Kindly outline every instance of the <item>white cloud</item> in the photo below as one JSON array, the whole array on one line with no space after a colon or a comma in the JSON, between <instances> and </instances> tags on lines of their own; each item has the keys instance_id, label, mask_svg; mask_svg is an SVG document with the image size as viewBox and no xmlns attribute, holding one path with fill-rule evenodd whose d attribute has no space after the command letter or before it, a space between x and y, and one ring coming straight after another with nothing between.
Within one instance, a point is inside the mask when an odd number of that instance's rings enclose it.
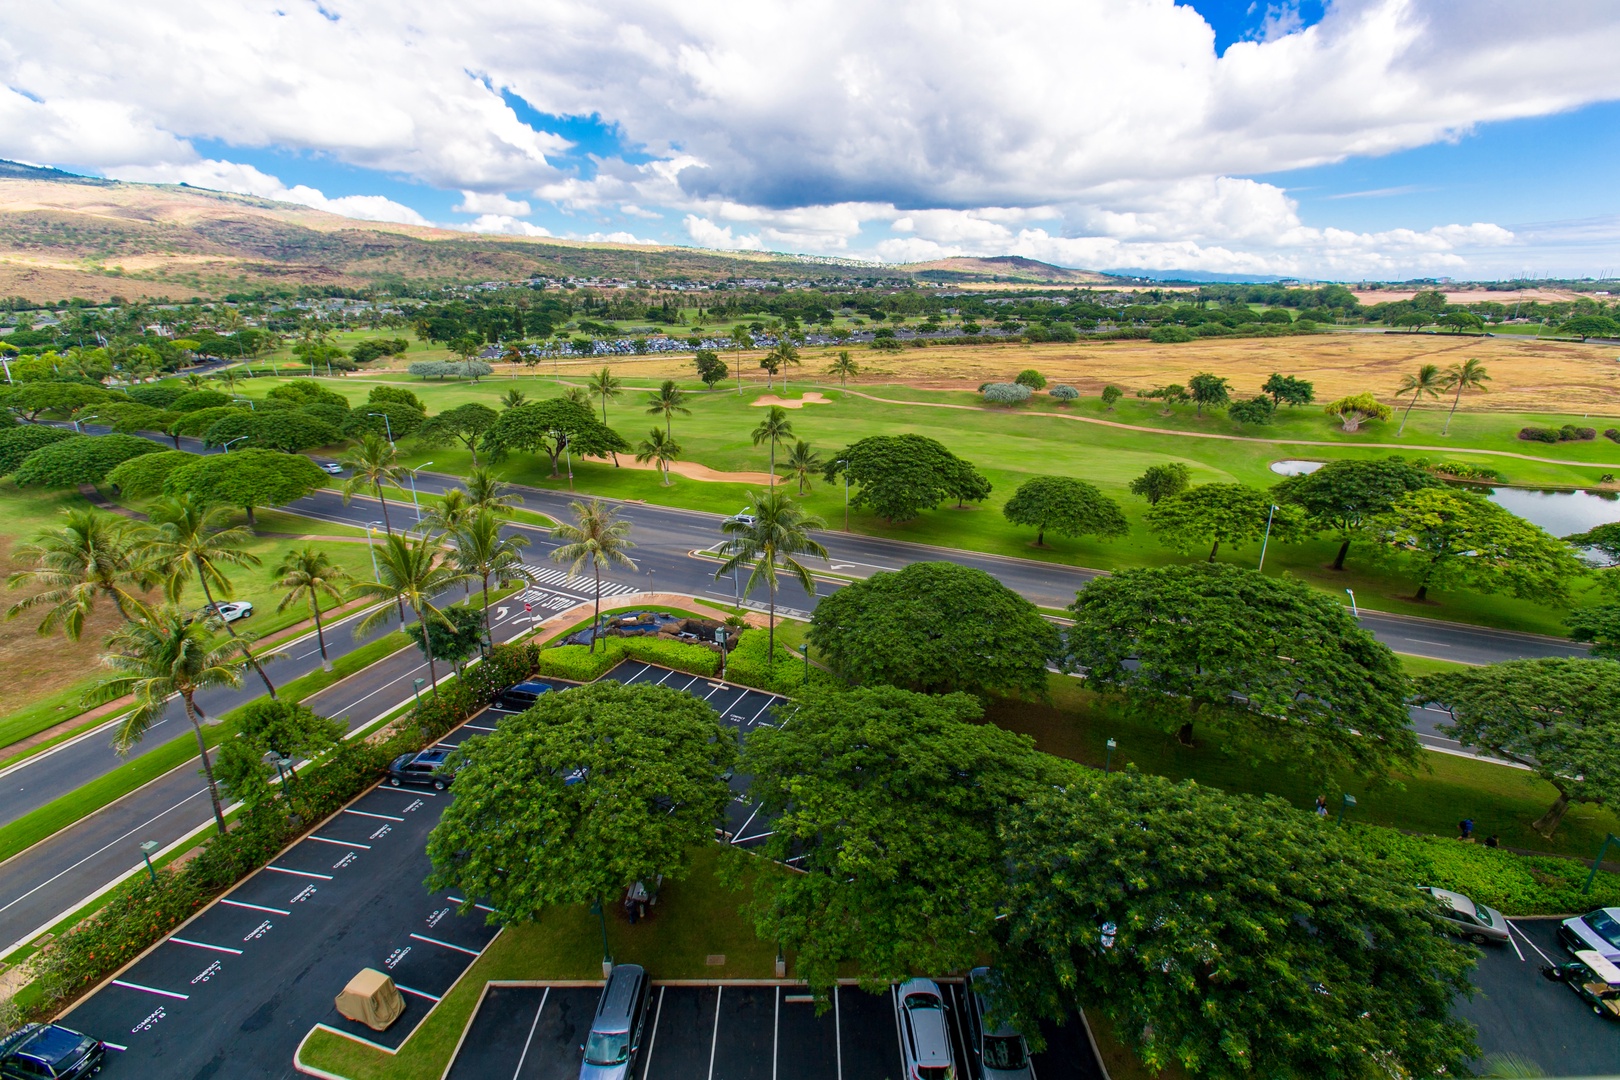
<instances>
[{"instance_id":1,"label":"white cloud","mask_svg":"<svg viewBox=\"0 0 1620 1080\"><path fill-rule=\"evenodd\" d=\"M509 215L486 213L471 222L454 226L476 233L514 235L532 237L548 237L554 235L545 228Z\"/></svg>"},{"instance_id":2,"label":"white cloud","mask_svg":"<svg viewBox=\"0 0 1620 1080\"><path fill-rule=\"evenodd\" d=\"M616 231L614 232L595 232L579 238L592 242L627 244L636 245L655 245L658 241L638 238L633 233L626 231Z\"/></svg>"},{"instance_id":3,"label":"white cloud","mask_svg":"<svg viewBox=\"0 0 1620 1080\"><path fill-rule=\"evenodd\" d=\"M156 183L178 183L294 203L356 219L427 226L432 224L414 209L380 195L357 195L329 198L317 189L305 185L285 186L282 181L250 165L210 159L179 164L127 165L106 169L106 175L118 179Z\"/></svg>"},{"instance_id":4,"label":"white cloud","mask_svg":"<svg viewBox=\"0 0 1620 1080\"><path fill-rule=\"evenodd\" d=\"M758 235L737 237L730 226L719 226L709 219L688 213L683 222L686 232L697 246L725 250L762 250L763 246Z\"/></svg>"},{"instance_id":5,"label":"white cloud","mask_svg":"<svg viewBox=\"0 0 1620 1080\"><path fill-rule=\"evenodd\" d=\"M515 216L528 216L531 212L530 204L526 201L511 199L500 193L483 193L471 191L462 191L462 202L453 208L454 212L473 214L489 214Z\"/></svg>"}]
</instances>

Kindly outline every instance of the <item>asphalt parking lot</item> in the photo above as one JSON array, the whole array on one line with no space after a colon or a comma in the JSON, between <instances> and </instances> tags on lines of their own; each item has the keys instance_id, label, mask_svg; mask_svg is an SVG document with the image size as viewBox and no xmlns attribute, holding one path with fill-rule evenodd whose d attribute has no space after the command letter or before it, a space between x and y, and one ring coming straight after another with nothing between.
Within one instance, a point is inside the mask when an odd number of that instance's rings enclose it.
<instances>
[{"instance_id":1,"label":"asphalt parking lot","mask_svg":"<svg viewBox=\"0 0 1620 1080\"><path fill-rule=\"evenodd\" d=\"M898 1080L902 1073L894 991L874 995L846 985L835 990L833 1006L820 1016L803 988L790 985L728 984L699 986L657 985L634 1076L638 1080ZM489 985L446 1079L572 1080L578 1075L582 1045L600 993L600 984ZM1102 1075L1078 1020L1046 1031L1048 1048L1031 1061L1039 1080L1100 1080ZM963 1043L961 984L942 982L953 1020L953 1046L963 1079L979 1076Z\"/></svg>"},{"instance_id":2,"label":"asphalt parking lot","mask_svg":"<svg viewBox=\"0 0 1620 1080\"><path fill-rule=\"evenodd\" d=\"M1571 959L1555 938L1559 919L1510 919L1515 939L1511 945L1486 945L1473 979L1480 992L1471 1000L1458 1003L1457 1014L1478 1026L1477 1041L1486 1056L1509 1053L1533 1063L1550 1077L1606 1076L1620 1074L1620 1023L1597 1015L1567 986L1545 979L1539 971L1547 965Z\"/></svg>"},{"instance_id":3,"label":"asphalt parking lot","mask_svg":"<svg viewBox=\"0 0 1620 1080\"><path fill-rule=\"evenodd\" d=\"M460 917L449 894L430 894L421 886L430 869L424 846L448 799L445 793L383 786L373 788L177 931L118 978L75 1006L62 1021L120 1048L108 1056L107 1077L291 1077L293 1050L315 1022L390 1047L399 1045L496 935L479 912ZM377 1033L339 1017L332 1002L351 976L367 965L390 973L403 993L407 1011L387 1032ZM479 733L463 727L452 740Z\"/></svg>"}]
</instances>

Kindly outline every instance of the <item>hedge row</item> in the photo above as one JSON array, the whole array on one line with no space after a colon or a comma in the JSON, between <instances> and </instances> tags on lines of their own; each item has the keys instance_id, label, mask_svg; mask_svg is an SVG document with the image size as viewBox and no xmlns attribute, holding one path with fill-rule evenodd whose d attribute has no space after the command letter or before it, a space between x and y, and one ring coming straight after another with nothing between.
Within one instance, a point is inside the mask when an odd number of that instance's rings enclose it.
<instances>
[{"instance_id":1,"label":"hedge row","mask_svg":"<svg viewBox=\"0 0 1620 1080\"><path fill-rule=\"evenodd\" d=\"M1578 914L1601 907L1620 905L1620 875L1604 872L1598 874L1589 895L1580 891L1590 871L1589 863L1549 856L1529 856L1436 836L1411 836L1386 827L1346 826L1350 839L1375 860L1385 862L1396 879L1448 889L1513 916Z\"/></svg>"},{"instance_id":2,"label":"hedge row","mask_svg":"<svg viewBox=\"0 0 1620 1080\"><path fill-rule=\"evenodd\" d=\"M711 677L717 674L719 667L719 654L704 646L647 636L639 637L604 637L593 653L587 645L563 645L545 649L539 655L538 674L580 682L588 682L600 677L624 659L632 659Z\"/></svg>"},{"instance_id":3,"label":"hedge row","mask_svg":"<svg viewBox=\"0 0 1620 1080\"><path fill-rule=\"evenodd\" d=\"M537 649L532 643L495 646L488 658L422 702L388 740L376 745L345 742L316 767L305 769L270 802L242 812L229 834L213 839L177 871L157 874L156 883L143 874L117 888L99 913L82 921L44 953L37 972L43 999L31 1010L38 1018L54 1014L62 1005L132 960L241 879L257 870L315 823L329 817L379 779L386 764L396 755L422 749L489 702L495 692L527 677L534 668Z\"/></svg>"},{"instance_id":4,"label":"hedge row","mask_svg":"<svg viewBox=\"0 0 1620 1080\"><path fill-rule=\"evenodd\" d=\"M805 662L802 656L778 642L773 662L767 665L768 635L766 630L754 628L744 631L728 658L728 680L787 696L800 694L805 688ZM811 686L842 686L835 678L820 668L810 667Z\"/></svg>"},{"instance_id":5,"label":"hedge row","mask_svg":"<svg viewBox=\"0 0 1620 1080\"><path fill-rule=\"evenodd\" d=\"M1518 439L1526 441L1537 441L1545 443L1556 443L1566 441L1589 441L1595 439L1597 429L1566 424L1559 428L1548 428L1528 427L1522 428L1518 434Z\"/></svg>"}]
</instances>

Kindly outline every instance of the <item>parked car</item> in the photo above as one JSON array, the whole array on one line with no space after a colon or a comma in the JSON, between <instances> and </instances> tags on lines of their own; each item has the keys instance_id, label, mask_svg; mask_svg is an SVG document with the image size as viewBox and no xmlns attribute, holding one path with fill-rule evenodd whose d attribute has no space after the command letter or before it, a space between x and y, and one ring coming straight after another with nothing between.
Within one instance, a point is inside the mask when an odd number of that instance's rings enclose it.
<instances>
[{"instance_id":1,"label":"parked car","mask_svg":"<svg viewBox=\"0 0 1620 1080\"><path fill-rule=\"evenodd\" d=\"M969 1049L978 1058L980 1080L1033 1080L1027 1044L1019 1031L1005 1024L990 1028L987 1020L996 992L996 977L994 972L985 966L970 971L967 986L966 1001Z\"/></svg>"},{"instance_id":2,"label":"parked car","mask_svg":"<svg viewBox=\"0 0 1620 1080\"><path fill-rule=\"evenodd\" d=\"M325 472L333 476L341 475L344 467L338 463L332 462L320 463L319 467Z\"/></svg>"},{"instance_id":3,"label":"parked car","mask_svg":"<svg viewBox=\"0 0 1620 1080\"><path fill-rule=\"evenodd\" d=\"M752 507L745 507L743 511L725 518L725 523L734 523L749 527L752 527L758 524L758 518L752 511Z\"/></svg>"},{"instance_id":4,"label":"parked car","mask_svg":"<svg viewBox=\"0 0 1620 1080\"><path fill-rule=\"evenodd\" d=\"M494 708L500 711L516 713L524 712L535 704L541 695L551 692L555 689L550 683L534 680L530 680L509 687L497 694L492 704Z\"/></svg>"},{"instance_id":5,"label":"parked car","mask_svg":"<svg viewBox=\"0 0 1620 1080\"><path fill-rule=\"evenodd\" d=\"M228 624L251 616L254 610L251 602L243 601L227 601L206 604L193 616L193 620L217 617Z\"/></svg>"},{"instance_id":6,"label":"parked car","mask_svg":"<svg viewBox=\"0 0 1620 1080\"><path fill-rule=\"evenodd\" d=\"M1620 1019L1620 968L1593 950L1580 950L1574 954L1574 961L1542 970L1548 977L1565 983L1597 1013L1612 1019Z\"/></svg>"},{"instance_id":7,"label":"parked car","mask_svg":"<svg viewBox=\"0 0 1620 1080\"><path fill-rule=\"evenodd\" d=\"M387 772L389 785L397 787L406 784L430 786L436 790L446 790L454 780L454 771L445 764L453 751L449 749L434 748L412 754L404 754L394 760L389 766Z\"/></svg>"},{"instance_id":8,"label":"parked car","mask_svg":"<svg viewBox=\"0 0 1620 1080\"><path fill-rule=\"evenodd\" d=\"M61 1025L30 1023L0 1040L0 1076L10 1080L77 1080L99 1074L105 1062L106 1048L99 1040Z\"/></svg>"},{"instance_id":9,"label":"parked car","mask_svg":"<svg viewBox=\"0 0 1620 1080\"><path fill-rule=\"evenodd\" d=\"M641 965L626 964L614 967L603 989L586 1042L581 1047L583 1057L579 1074L580 1080L626 1080L631 1074L640 1045L650 1002L650 980Z\"/></svg>"},{"instance_id":10,"label":"parked car","mask_svg":"<svg viewBox=\"0 0 1620 1080\"><path fill-rule=\"evenodd\" d=\"M1434 915L1446 928L1467 938L1477 944L1509 942L1510 936L1506 917L1493 908L1476 904L1469 898L1459 893L1423 885L1419 890L1438 900L1440 909Z\"/></svg>"},{"instance_id":11,"label":"parked car","mask_svg":"<svg viewBox=\"0 0 1620 1080\"><path fill-rule=\"evenodd\" d=\"M1560 943L1573 954L1586 950L1595 951L1610 963L1620 961L1620 908L1611 907L1596 910L1585 915L1564 920L1559 927L1558 936Z\"/></svg>"},{"instance_id":12,"label":"parked car","mask_svg":"<svg viewBox=\"0 0 1620 1080\"><path fill-rule=\"evenodd\" d=\"M938 985L929 979L914 978L901 985L898 991L904 1080L956 1080L958 1074L951 1043L945 1002Z\"/></svg>"}]
</instances>

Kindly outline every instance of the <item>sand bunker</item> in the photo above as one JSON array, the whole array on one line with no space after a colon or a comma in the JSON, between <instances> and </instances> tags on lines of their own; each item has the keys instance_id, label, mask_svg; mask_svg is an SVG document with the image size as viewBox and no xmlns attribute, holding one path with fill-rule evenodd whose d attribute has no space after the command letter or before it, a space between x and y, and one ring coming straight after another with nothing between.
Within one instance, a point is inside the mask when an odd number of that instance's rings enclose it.
<instances>
[{"instance_id":1,"label":"sand bunker","mask_svg":"<svg viewBox=\"0 0 1620 1080\"><path fill-rule=\"evenodd\" d=\"M742 483L768 486L771 482L770 474L766 472L726 472L713 469L695 462L676 461L670 463L669 470L673 474L700 481ZM636 463L629 454L619 456L620 465L625 468L661 471L661 467L655 462ZM779 479L778 483L786 483L785 479Z\"/></svg>"},{"instance_id":2,"label":"sand bunker","mask_svg":"<svg viewBox=\"0 0 1620 1080\"><path fill-rule=\"evenodd\" d=\"M797 399L785 399L769 394L760 397L750 404L754 407L763 407L777 405L787 409L798 409L807 404L831 404L820 392L807 392Z\"/></svg>"}]
</instances>

